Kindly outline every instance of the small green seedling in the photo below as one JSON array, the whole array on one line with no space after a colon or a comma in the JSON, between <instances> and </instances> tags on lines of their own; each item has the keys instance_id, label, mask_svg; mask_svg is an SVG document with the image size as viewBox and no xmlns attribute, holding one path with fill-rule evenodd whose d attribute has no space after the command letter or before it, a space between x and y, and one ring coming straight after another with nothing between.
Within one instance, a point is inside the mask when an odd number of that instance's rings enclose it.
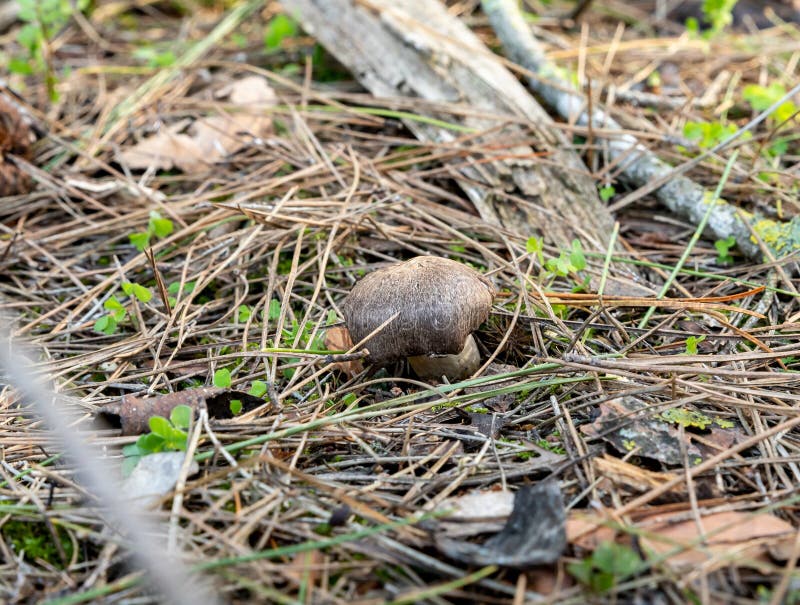
<instances>
[{"instance_id":1,"label":"small green seedling","mask_svg":"<svg viewBox=\"0 0 800 605\"><path fill-rule=\"evenodd\" d=\"M104 308L108 313L96 320L93 328L96 332L108 335L116 334L119 324L128 319L128 311L119 299L114 294L104 302ZM147 303L151 301L153 295L149 288L126 281L121 284L121 288L126 295L131 298L135 298L143 303Z\"/></svg>"},{"instance_id":2,"label":"small green seedling","mask_svg":"<svg viewBox=\"0 0 800 605\"><path fill-rule=\"evenodd\" d=\"M683 132L683 136L687 139L695 142L700 149L707 149L715 146L736 132L739 128L734 124L726 124L718 122L689 121L684 125ZM742 137L748 137L749 133L743 133Z\"/></svg>"},{"instance_id":3,"label":"small green seedling","mask_svg":"<svg viewBox=\"0 0 800 605\"><path fill-rule=\"evenodd\" d=\"M221 368L216 370L213 377L213 383L215 387L222 388L229 388L232 383L232 378L230 370L226 368Z\"/></svg>"},{"instance_id":4,"label":"small green seedling","mask_svg":"<svg viewBox=\"0 0 800 605\"><path fill-rule=\"evenodd\" d=\"M284 39L290 38L296 36L298 32L298 25L293 19L283 14L278 14L269 21L266 28L264 38L264 45L267 50L275 50L280 47Z\"/></svg>"},{"instance_id":5,"label":"small green seedling","mask_svg":"<svg viewBox=\"0 0 800 605\"><path fill-rule=\"evenodd\" d=\"M267 384L263 381L259 380L254 380L248 392L249 395L260 398L264 396L267 392L268 388ZM236 416L240 414L242 410L242 401L234 398L230 403L230 409L233 415Z\"/></svg>"},{"instance_id":6,"label":"small green seedling","mask_svg":"<svg viewBox=\"0 0 800 605\"><path fill-rule=\"evenodd\" d=\"M543 248L544 244L542 238L530 237L526 243L526 251L531 254L535 254L538 261L540 265L544 266L545 262L543 252Z\"/></svg>"},{"instance_id":7,"label":"small green seedling","mask_svg":"<svg viewBox=\"0 0 800 605\"><path fill-rule=\"evenodd\" d=\"M222 388L230 388L232 383L232 378L230 370L226 368L221 368L216 370L213 377L213 383L215 387ZM242 409L242 401L237 399L232 399L229 404L229 408L232 414L235 416L241 413Z\"/></svg>"},{"instance_id":8,"label":"small green seedling","mask_svg":"<svg viewBox=\"0 0 800 605\"><path fill-rule=\"evenodd\" d=\"M703 21L710 26L703 36L707 39L714 38L733 22L733 9L738 0L704 0L702 5ZM700 29L696 19L690 17L686 24L687 30L695 33Z\"/></svg>"},{"instance_id":9,"label":"small green seedling","mask_svg":"<svg viewBox=\"0 0 800 605\"><path fill-rule=\"evenodd\" d=\"M213 382L214 386L220 388L230 388L232 384L232 376L230 370L226 368L220 368L214 372ZM267 392L268 388L266 383L260 380L254 380L248 394L257 397L263 397ZM242 401L238 399L232 399L229 404L231 413L235 416L239 415L242 411L243 407Z\"/></svg>"},{"instance_id":10,"label":"small green seedling","mask_svg":"<svg viewBox=\"0 0 800 605\"><path fill-rule=\"evenodd\" d=\"M144 62L148 67L155 68L171 67L176 61L176 56L172 50L168 50L160 51L155 48L147 46L136 48L133 52L133 57L138 60Z\"/></svg>"},{"instance_id":11,"label":"small green seedling","mask_svg":"<svg viewBox=\"0 0 800 605\"><path fill-rule=\"evenodd\" d=\"M599 189L599 196L603 202L607 202L615 196L616 192L616 188L612 185L609 184L604 186Z\"/></svg>"},{"instance_id":12,"label":"small green seedling","mask_svg":"<svg viewBox=\"0 0 800 605\"><path fill-rule=\"evenodd\" d=\"M177 297L179 293L188 294L194 291L196 285L196 281L185 282L182 290L179 282L170 283L167 289L168 293L168 300L170 307L174 307L177 303Z\"/></svg>"},{"instance_id":13,"label":"small green seedling","mask_svg":"<svg viewBox=\"0 0 800 605\"><path fill-rule=\"evenodd\" d=\"M733 264L733 258L729 253L731 249L735 247L736 243L735 237L732 235L724 239L715 240L714 245L717 251L718 255L716 260L717 264L724 265Z\"/></svg>"},{"instance_id":14,"label":"small green seedling","mask_svg":"<svg viewBox=\"0 0 800 605\"><path fill-rule=\"evenodd\" d=\"M268 388L267 384L263 381L259 380L254 380L248 393L250 395L256 397L263 397L267 392Z\"/></svg>"},{"instance_id":15,"label":"small green seedling","mask_svg":"<svg viewBox=\"0 0 800 605\"><path fill-rule=\"evenodd\" d=\"M324 348L324 334L320 331L312 338L313 327L308 321L303 325L302 329L296 320L292 320L292 324L291 328L283 330L283 341L287 343L296 343L296 347L302 349L320 350ZM327 313L325 325L330 326L336 323L337 317L335 312L332 310ZM285 378L291 379L295 372L295 368L284 368L283 373ZM302 359L290 357L286 359L289 364L299 363Z\"/></svg>"},{"instance_id":16,"label":"small green seedling","mask_svg":"<svg viewBox=\"0 0 800 605\"><path fill-rule=\"evenodd\" d=\"M121 285L122 290L127 296L134 297L142 303L147 303L151 300L153 295L149 288L130 282L123 282Z\"/></svg>"},{"instance_id":17,"label":"small green seedling","mask_svg":"<svg viewBox=\"0 0 800 605\"><path fill-rule=\"evenodd\" d=\"M275 321L280 317L281 313L281 302L274 298L270 300L266 313L265 313L268 321Z\"/></svg>"},{"instance_id":18,"label":"small green seedling","mask_svg":"<svg viewBox=\"0 0 800 605\"><path fill-rule=\"evenodd\" d=\"M17 41L24 50L25 55L11 58L8 64L9 72L25 75L40 73L44 75L47 88L51 100L55 101L59 98L55 87L57 82L50 52L50 43L69 22L72 18L74 11L87 12L91 0L18 0L19 11L18 18L24 25L17 31Z\"/></svg>"},{"instance_id":19,"label":"small green seedling","mask_svg":"<svg viewBox=\"0 0 800 605\"><path fill-rule=\"evenodd\" d=\"M124 447L123 452L125 459L122 466L123 476L129 476L142 457L154 453L165 451L185 451L187 447L188 433L193 414L192 408L186 405L178 405L171 412L169 420L160 416L154 416L149 419L149 425L151 432L140 436L135 443Z\"/></svg>"},{"instance_id":20,"label":"small green seedling","mask_svg":"<svg viewBox=\"0 0 800 605\"><path fill-rule=\"evenodd\" d=\"M762 112L768 109L774 104L785 98L786 90L782 84L774 82L768 86L763 86L756 84L745 86L742 93L744 100L750 104L754 111ZM779 104L777 108L772 111L768 120L770 128L783 130L784 126L796 126L800 120L797 116L800 111L800 107L791 100L785 100ZM772 140L766 151L770 156L779 157L786 154L789 150L789 144L792 140L796 140L796 135L783 137L778 137Z\"/></svg>"},{"instance_id":21,"label":"small green seedling","mask_svg":"<svg viewBox=\"0 0 800 605\"><path fill-rule=\"evenodd\" d=\"M704 334L700 336L690 336L686 338L685 345L685 355L696 355L698 350L698 344L707 338Z\"/></svg>"},{"instance_id":22,"label":"small green seedling","mask_svg":"<svg viewBox=\"0 0 800 605\"><path fill-rule=\"evenodd\" d=\"M629 547L609 541L602 541L590 556L577 563L571 563L567 566L567 570L574 578L594 592L601 593L609 591L620 582L636 574L642 569L643 563L638 554Z\"/></svg>"},{"instance_id":23,"label":"small green seedling","mask_svg":"<svg viewBox=\"0 0 800 605\"><path fill-rule=\"evenodd\" d=\"M245 323L251 318L252 312L250 308L246 305L240 305L237 311L237 319L238 323Z\"/></svg>"},{"instance_id":24,"label":"small green seedling","mask_svg":"<svg viewBox=\"0 0 800 605\"><path fill-rule=\"evenodd\" d=\"M564 277L572 273L576 273L586 268L586 262L580 241L576 239L572 243L572 247L570 251L564 251L562 250L558 258L550 258L545 264L546 269L555 275Z\"/></svg>"},{"instance_id":25,"label":"small green seedling","mask_svg":"<svg viewBox=\"0 0 800 605\"><path fill-rule=\"evenodd\" d=\"M546 277L553 279L556 277L564 277L571 274L576 274L586 268L586 261L580 240L574 239L570 250L562 250L557 258L552 258L545 260L543 249L544 249L543 239L535 237L530 237L526 243L526 251L530 254L535 254L540 265L544 268ZM582 283L579 287L583 287Z\"/></svg>"},{"instance_id":26,"label":"small green seedling","mask_svg":"<svg viewBox=\"0 0 800 605\"><path fill-rule=\"evenodd\" d=\"M127 311L117 297L112 295L104 304L104 309L108 311L109 313L99 318L95 323L93 329L97 332L109 335L116 333L119 324L127 318Z\"/></svg>"},{"instance_id":27,"label":"small green seedling","mask_svg":"<svg viewBox=\"0 0 800 605\"><path fill-rule=\"evenodd\" d=\"M763 112L780 100L785 97L787 91L783 85L777 82L774 82L768 86L764 86L756 84L752 84L745 86L742 92L744 100L750 104L754 111ZM790 100L786 100L775 109L770 116L776 123L781 123L791 119L800 109L797 104Z\"/></svg>"},{"instance_id":28,"label":"small green seedling","mask_svg":"<svg viewBox=\"0 0 800 605\"><path fill-rule=\"evenodd\" d=\"M147 230L143 232L132 233L128 236L130 242L139 252L143 252L150 244L152 237L161 238L169 236L174 230L173 222L169 219L163 217L155 210L150 212Z\"/></svg>"}]
</instances>

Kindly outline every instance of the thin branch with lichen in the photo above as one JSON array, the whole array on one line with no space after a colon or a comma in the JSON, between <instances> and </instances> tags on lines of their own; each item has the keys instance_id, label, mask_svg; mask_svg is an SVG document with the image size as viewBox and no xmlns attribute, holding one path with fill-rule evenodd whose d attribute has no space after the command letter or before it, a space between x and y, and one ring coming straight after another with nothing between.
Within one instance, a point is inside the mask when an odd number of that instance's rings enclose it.
<instances>
[{"instance_id":1,"label":"thin branch with lichen","mask_svg":"<svg viewBox=\"0 0 800 605\"><path fill-rule=\"evenodd\" d=\"M528 79L529 86L563 117L583 126L602 127L604 132L618 130L619 135L605 138L610 161L620 164L620 179L632 187L652 189L656 198L672 212L689 220L696 225L702 220L710 203L717 205L708 220L707 233L719 239L733 235L740 250L749 258L760 259L763 253L757 238L777 257L783 257L800 248L800 220L796 217L788 222L781 222L741 210L722 199L714 199L712 192L682 174L703 159L727 146L746 131L752 129L770 114L773 107L768 108L755 119L715 147L679 167L674 167L660 159L643 145L632 135L622 132L622 128L604 109L595 107L588 111L586 102L564 70L548 61L542 48L532 34L519 9L516 0L482 0L482 7L509 57L530 72ZM798 91L796 87L784 97L789 98Z\"/></svg>"}]
</instances>

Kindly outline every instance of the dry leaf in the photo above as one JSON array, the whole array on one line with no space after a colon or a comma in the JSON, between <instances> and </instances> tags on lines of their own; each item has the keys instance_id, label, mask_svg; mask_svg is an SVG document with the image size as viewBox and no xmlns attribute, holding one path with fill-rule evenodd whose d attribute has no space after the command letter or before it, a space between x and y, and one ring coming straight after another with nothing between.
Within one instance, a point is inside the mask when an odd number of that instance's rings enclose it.
<instances>
[{"instance_id":1,"label":"dry leaf","mask_svg":"<svg viewBox=\"0 0 800 605\"><path fill-rule=\"evenodd\" d=\"M659 557L684 546L682 551L669 556L666 561L672 567L679 570L694 567L702 564L705 570L714 569L732 564L741 567L758 567L757 561L765 559L772 546L793 542L796 531L790 523L770 514L751 514L743 512L730 511L701 516L699 525L694 518L674 521L675 515L656 515L640 520L636 525L645 531L639 542L644 550ZM706 539L701 540L701 527Z\"/></svg>"},{"instance_id":2,"label":"dry leaf","mask_svg":"<svg viewBox=\"0 0 800 605\"><path fill-rule=\"evenodd\" d=\"M218 98L227 97L229 110L221 115L203 117L191 123L185 120L143 139L137 144L119 153L119 160L131 169L142 170L152 167L162 170L177 168L187 173L207 170L210 166L245 147L250 140L265 137L271 130L272 120L267 110L276 103L275 93L264 78L259 76L249 76L230 84L218 93Z\"/></svg>"},{"instance_id":3,"label":"dry leaf","mask_svg":"<svg viewBox=\"0 0 800 605\"><path fill-rule=\"evenodd\" d=\"M624 396L600 404L600 416L590 425L584 425L580 428L585 434L601 437L623 455L635 450L635 455L657 460L672 466L683 465L684 459L680 443L678 430L666 422L655 417L656 412L647 409L647 405L636 397ZM701 457L700 452L697 448L687 443L686 452L690 461Z\"/></svg>"},{"instance_id":4,"label":"dry leaf","mask_svg":"<svg viewBox=\"0 0 800 605\"><path fill-rule=\"evenodd\" d=\"M516 401L514 392L489 397L482 401L481 405L493 410L501 412L505 412ZM465 392L469 394L484 392L512 385L519 379L515 378L510 378L508 379L486 384L466 388ZM514 372L520 369L514 365L492 362L484 371L482 376L485 377Z\"/></svg>"},{"instance_id":5,"label":"dry leaf","mask_svg":"<svg viewBox=\"0 0 800 605\"><path fill-rule=\"evenodd\" d=\"M352 339L346 327L342 326L335 326L326 330L324 341L325 348L328 350L339 351L349 351L353 346ZM362 372L364 368L361 360L355 360L332 363L332 368L340 371L352 377Z\"/></svg>"},{"instance_id":6,"label":"dry leaf","mask_svg":"<svg viewBox=\"0 0 800 605\"><path fill-rule=\"evenodd\" d=\"M230 402L235 399L242 401L242 413L250 411L265 403L262 399L240 391L214 387L203 387L144 398L133 395L124 395L118 403L107 405L98 411L98 415L109 421L114 425L119 425L123 435L135 435L149 432L149 419L153 416L169 417L172 410L179 405L187 405L195 411L203 402L207 406L209 417L217 419L227 419L235 417L230 408Z\"/></svg>"},{"instance_id":7,"label":"dry leaf","mask_svg":"<svg viewBox=\"0 0 800 605\"><path fill-rule=\"evenodd\" d=\"M775 557L790 552L797 530L789 523L772 514L763 513L759 514L731 511L702 515L698 524L689 511L684 510L671 513L655 513L638 518L635 522L640 545L649 558L665 557L664 563L679 572L702 565L705 572L731 565L742 567L757 568L771 556ZM611 519L592 513L573 511L566 523L568 543L592 552L601 542L628 539L628 534L603 525L613 523ZM706 538L702 541L700 526Z\"/></svg>"},{"instance_id":8,"label":"dry leaf","mask_svg":"<svg viewBox=\"0 0 800 605\"><path fill-rule=\"evenodd\" d=\"M473 437L476 432L488 438L496 438L506 423L506 419L502 415L495 413L468 412L456 407L455 412L464 419L469 421L469 435ZM479 444L472 442L476 446ZM458 430L455 432L462 432Z\"/></svg>"},{"instance_id":9,"label":"dry leaf","mask_svg":"<svg viewBox=\"0 0 800 605\"><path fill-rule=\"evenodd\" d=\"M119 160L133 170L145 170L152 166L159 170L171 170L179 165L180 157L185 161L198 161L199 159L194 142L190 136L180 133L187 125L188 121L184 120L169 127L165 127L155 134L145 138L131 148L122 151L119 155Z\"/></svg>"},{"instance_id":10,"label":"dry leaf","mask_svg":"<svg viewBox=\"0 0 800 605\"><path fill-rule=\"evenodd\" d=\"M500 531L514 508L514 493L507 490L499 491L486 491L472 492L461 496L448 498L442 501L437 507L437 511L447 511L446 516L441 518L437 531L441 534L451 538L474 536L483 533L495 533Z\"/></svg>"},{"instance_id":11,"label":"dry leaf","mask_svg":"<svg viewBox=\"0 0 800 605\"><path fill-rule=\"evenodd\" d=\"M617 534L617 531L602 524L609 521L596 514L573 509L566 522L567 542L574 545L589 551L593 551L601 542L608 541L614 541Z\"/></svg>"}]
</instances>

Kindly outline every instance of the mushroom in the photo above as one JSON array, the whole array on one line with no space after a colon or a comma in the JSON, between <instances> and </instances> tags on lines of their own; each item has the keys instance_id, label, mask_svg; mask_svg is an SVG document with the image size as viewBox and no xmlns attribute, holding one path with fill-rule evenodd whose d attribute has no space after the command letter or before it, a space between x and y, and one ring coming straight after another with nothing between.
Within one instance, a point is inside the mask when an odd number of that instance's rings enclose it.
<instances>
[{"instance_id":1,"label":"mushroom","mask_svg":"<svg viewBox=\"0 0 800 605\"><path fill-rule=\"evenodd\" d=\"M449 380L459 380L474 373L480 365L480 356L471 333L489 316L495 290L489 279L457 261L431 256L421 256L371 272L358 282L341 304L345 322L354 342L364 341L369 353L368 360L378 366L406 358L417 375L423 379L438 379L444 376Z\"/></svg>"}]
</instances>

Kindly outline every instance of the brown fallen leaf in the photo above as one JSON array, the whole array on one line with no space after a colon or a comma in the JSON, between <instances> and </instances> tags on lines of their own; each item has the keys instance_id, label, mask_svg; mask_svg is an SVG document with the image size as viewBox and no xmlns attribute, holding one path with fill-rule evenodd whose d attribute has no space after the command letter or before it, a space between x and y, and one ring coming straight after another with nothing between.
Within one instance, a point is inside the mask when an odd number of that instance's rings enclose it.
<instances>
[{"instance_id":1,"label":"brown fallen leaf","mask_svg":"<svg viewBox=\"0 0 800 605\"><path fill-rule=\"evenodd\" d=\"M506 423L506 419L501 414L493 413L469 412L456 407L455 412L463 419L469 421L470 434L474 434L473 431L478 433L488 438L496 438Z\"/></svg>"},{"instance_id":2,"label":"brown fallen leaf","mask_svg":"<svg viewBox=\"0 0 800 605\"><path fill-rule=\"evenodd\" d=\"M187 173L204 171L217 162L245 147L249 140L262 138L271 131L272 121L268 111L276 102L275 92L262 76L249 76L236 81L217 92L217 98L227 98L229 111L223 114L203 117L193 121L185 120L164 128L157 133L143 139L135 145L122 151L117 158L131 169L144 170L153 167L162 170L177 168Z\"/></svg>"},{"instance_id":3,"label":"brown fallen leaf","mask_svg":"<svg viewBox=\"0 0 800 605\"><path fill-rule=\"evenodd\" d=\"M703 565L704 570L709 571L730 565L741 567L759 567L758 562L766 559L772 547L793 542L796 531L791 524L776 516L767 513L755 514L733 511L727 511L701 516L699 525L694 518L675 521L675 515L657 515L640 520L637 524L644 532L639 541L644 551L656 556L667 556L666 561L673 569L680 570Z\"/></svg>"},{"instance_id":4,"label":"brown fallen leaf","mask_svg":"<svg viewBox=\"0 0 800 605\"><path fill-rule=\"evenodd\" d=\"M0 197L22 194L29 192L32 186L32 181L29 175L21 170L9 160L9 156L16 156L29 162L32 158L31 148L32 136L30 128L23 117L12 103L0 95Z\"/></svg>"},{"instance_id":5,"label":"brown fallen leaf","mask_svg":"<svg viewBox=\"0 0 800 605\"><path fill-rule=\"evenodd\" d=\"M641 516L633 524L639 537L639 544L649 559L663 558L663 562L675 571L682 572L702 565L705 572L733 565L744 568L758 568L771 557L778 558L790 552L797 530L789 523L772 514L729 511L701 515L699 524L688 510L667 513L659 513ZM603 541L630 542L629 534L612 528L615 524L611 518L583 511L572 511L566 523L567 539L569 543L591 552Z\"/></svg>"},{"instance_id":6,"label":"brown fallen leaf","mask_svg":"<svg viewBox=\"0 0 800 605\"><path fill-rule=\"evenodd\" d=\"M230 402L235 399L242 401L242 413L252 410L265 403L262 399L240 391L214 387L203 387L144 398L133 395L124 395L118 403L106 405L97 414L103 418L120 427L123 435L135 435L149 432L149 419L153 416L169 417L172 410L179 405L187 405L196 411L202 403L206 404L210 418L227 419L235 417L230 408Z\"/></svg>"},{"instance_id":7,"label":"brown fallen leaf","mask_svg":"<svg viewBox=\"0 0 800 605\"><path fill-rule=\"evenodd\" d=\"M594 551L601 542L608 541L614 541L619 532L603 523L611 523L610 517L603 517L595 513L589 513L579 510L572 510L567 520L565 528L568 543L588 551Z\"/></svg>"}]
</instances>

